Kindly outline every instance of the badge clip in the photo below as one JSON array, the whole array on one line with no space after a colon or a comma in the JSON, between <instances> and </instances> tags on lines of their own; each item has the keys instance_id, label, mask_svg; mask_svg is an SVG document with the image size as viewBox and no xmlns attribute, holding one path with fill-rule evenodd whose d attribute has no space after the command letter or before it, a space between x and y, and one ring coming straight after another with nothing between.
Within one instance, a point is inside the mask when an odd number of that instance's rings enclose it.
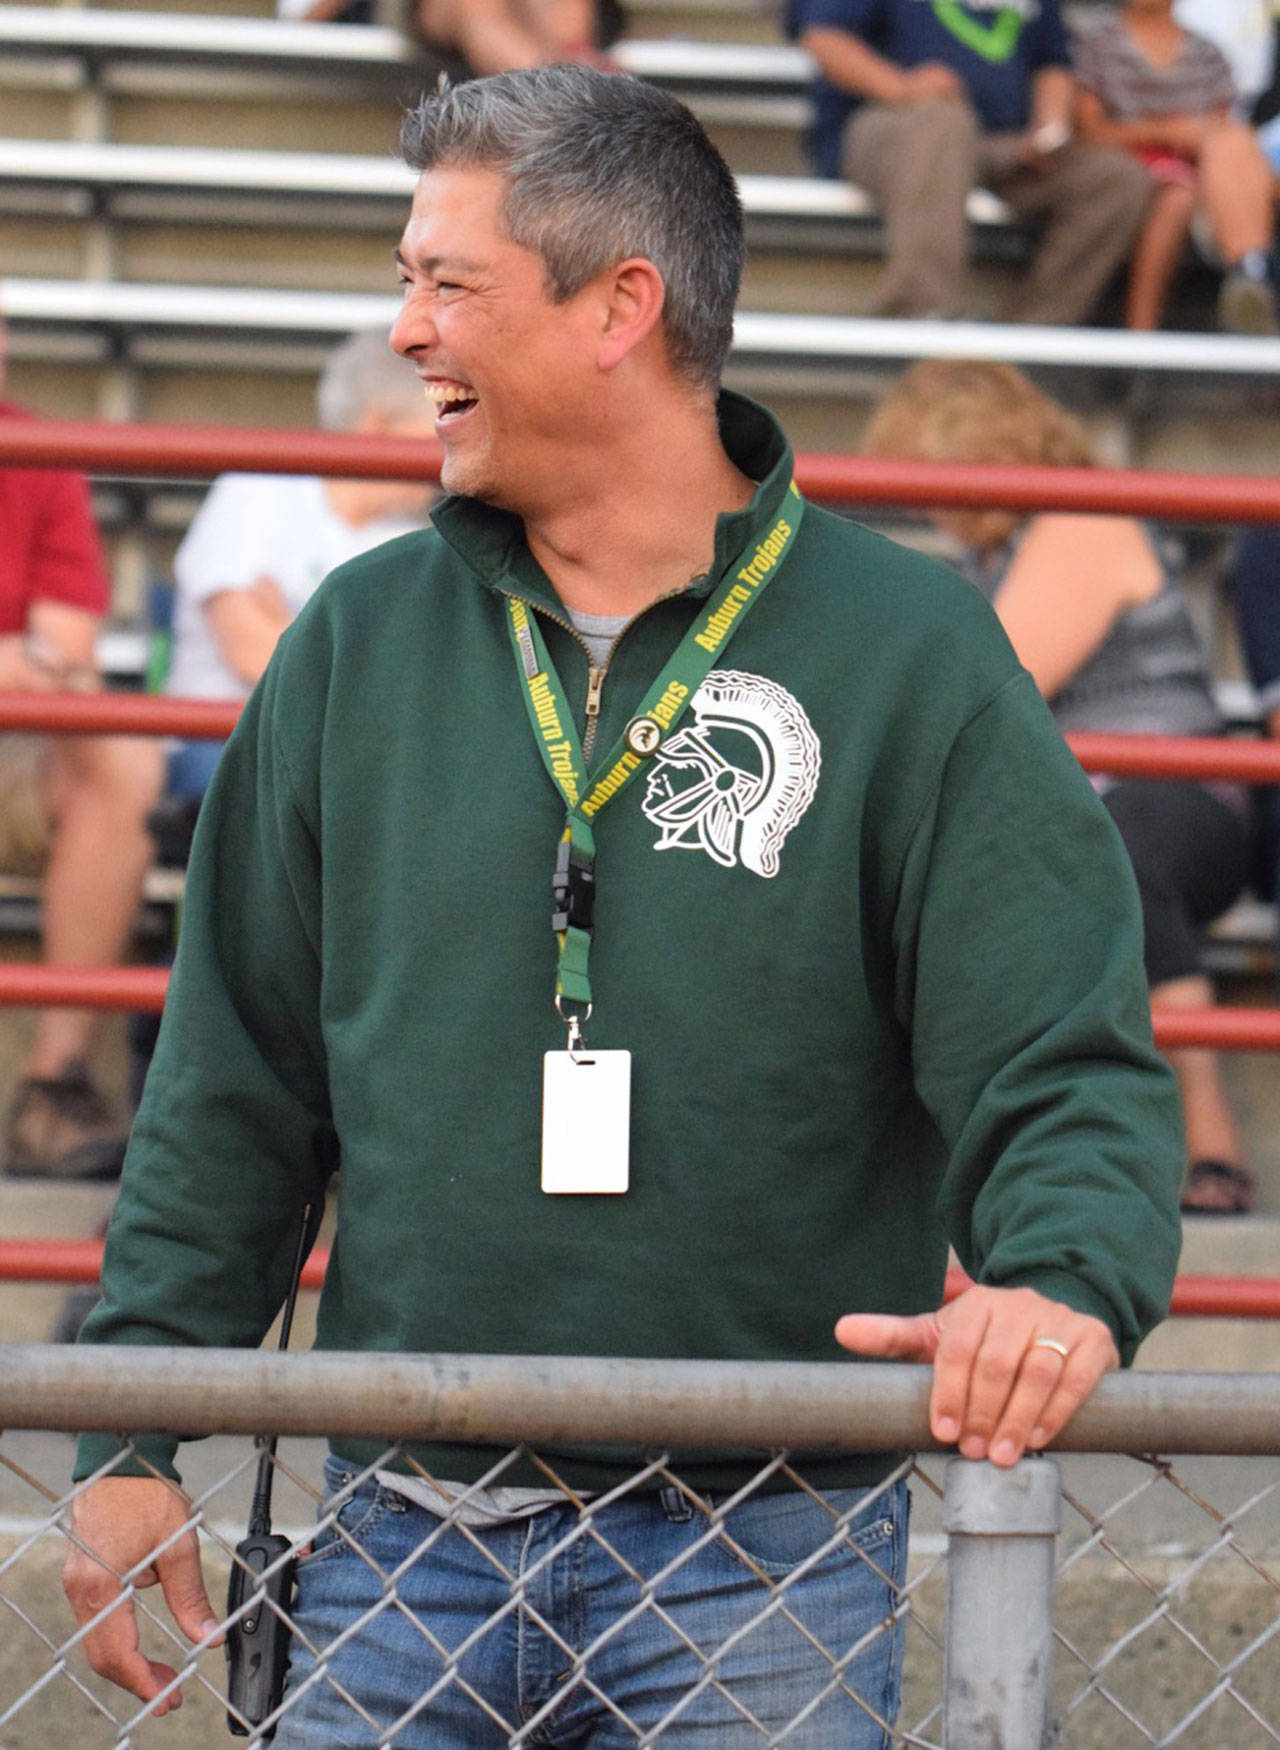
<instances>
[{"instance_id":1,"label":"badge clip","mask_svg":"<svg viewBox=\"0 0 1280 1750\"><path fill-rule=\"evenodd\" d=\"M593 866L574 850L569 838L565 836L558 845L553 880L553 931L560 933L571 927L591 932L594 915L595 882Z\"/></svg>"},{"instance_id":2,"label":"badge clip","mask_svg":"<svg viewBox=\"0 0 1280 1750\"><path fill-rule=\"evenodd\" d=\"M566 1051L571 1060L577 1065L585 1061L585 1049L582 1028L592 1015L592 1004L588 1003L582 1015L575 1011L567 1014L563 1008L561 995L556 994L555 1005L557 1013L567 1029Z\"/></svg>"}]
</instances>

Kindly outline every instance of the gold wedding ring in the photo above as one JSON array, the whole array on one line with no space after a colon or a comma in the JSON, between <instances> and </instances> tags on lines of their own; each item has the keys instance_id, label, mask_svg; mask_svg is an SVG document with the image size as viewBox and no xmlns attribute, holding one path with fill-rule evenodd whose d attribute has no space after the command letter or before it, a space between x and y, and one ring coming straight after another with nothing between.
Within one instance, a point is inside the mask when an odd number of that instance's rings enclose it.
<instances>
[{"instance_id":1,"label":"gold wedding ring","mask_svg":"<svg viewBox=\"0 0 1280 1750\"><path fill-rule=\"evenodd\" d=\"M1068 1347L1060 1341L1054 1338L1046 1336L1037 1336L1030 1345L1030 1349L1043 1348L1051 1350L1066 1360L1069 1355Z\"/></svg>"}]
</instances>

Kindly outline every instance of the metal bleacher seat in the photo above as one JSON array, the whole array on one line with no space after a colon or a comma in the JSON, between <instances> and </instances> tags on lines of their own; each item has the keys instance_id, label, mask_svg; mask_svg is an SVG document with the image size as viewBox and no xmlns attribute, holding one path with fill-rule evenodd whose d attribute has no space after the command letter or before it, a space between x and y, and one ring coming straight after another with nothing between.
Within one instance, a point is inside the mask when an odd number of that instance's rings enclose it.
<instances>
[{"instance_id":1,"label":"metal bleacher seat","mask_svg":"<svg viewBox=\"0 0 1280 1750\"><path fill-rule=\"evenodd\" d=\"M899 361L922 357L1001 357L1024 365L1221 376L1231 378L1280 377L1280 339L1201 334L1151 334L964 321L871 319L740 311L735 324L734 359L838 366L853 361ZM337 339L356 328L391 323L400 303L393 295L103 281L8 278L0 281L0 302L11 325L145 349L148 336L186 336L182 357L210 358L220 341L260 338L286 350L293 344Z\"/></svg>"},{"instance_id":2,"label":"metal bleacher seat","mask_svg":"<svg viewBox=\"0 0 1280 1750\"><path fill-rule=\"evenodd\" d=\"M406 72L430 73L432 60L396 31L375 25L357 29L240 17L205 17L171 13L101 10L79 6L0 6L0 55L92 68L96 78L127 82L131 71L147 65L187 75L216 69L254 75L287 73L291 80L339 76L401 84ZM611 52L628 71L694 97L701 93L721 102L731 98L745 116L767 106L767 119L796 126L803 123L812 64L807 54L786 44L741 44L641 38L618 43Z\"/></svg>"},{"instance_id":3,"label":"metal bleacher seat","mask_svg":"<svg viewBox=\"0 0 1280 1750\"><path fill-rule=\"evenodd\" d=\"M413 179L389 153L395 108L382 100L430 71L423 54L392 30L86 7L0 5L0 73L22 72L107 96L136 80L167 94L226 95L220 80L273 79L310 118L300 137L335 145L349 137L328 106L307 109L308 95L375 89L385 154L280 150L274 118L289 113L271 104L246 130L259 149L227 144L212 105L196 131L216 143L175 147L116 140L111 103L65 131L90 137L0 140L0 215L50 212L84 225L82 277L53 278L37 250L0 285L19 362L98 361L116 369L116 386L99 388L99 407L118 416L142 417L150 404L119 383L135 365L209 367L240 360L272 374L312 371L329 341L358 324L383 322L395 303L376 289L388 283L372 254L347 256L339 273L325 258L308 262L305 274L219 235L219 227L318 226L330 237L393 230ZM923 355L1002 356L1034 368L1126 385L1131 378L1174 385L1165 395L1185 401L1184 385L1198 378L1221 400L1226 383L1234 405L1280 375L1280 343L1203 334L1134 335L1099 329L1064 331L983 323L879 322L848 316L871 269L854 259L878 250L877 214L861 190L805 176L739 171L754 263L739 321L732 369L742 386L768 392L791 417L816 395L829 404L801 441L823 444L837 427L836 397L858 396L888 366ZM632 72L671 87L709 116L786 133L793 158L813 66L803 52L780 41L746 43L634 37L617 44L615 54ZM176 284L171 246L143 263L119 241L151 221L209 233ZM1008 286L1007 260L1019 257L1021 235L996 197L977 190L969 205L974 227ZM977 308L999 309L997 297L977 299Z\"/></svg>"},{"instance_id":4,"label":"metal bleacher seat","mask_svg":"<svg viewBox=\"0 0 1280 1750\"><path fill-rule=\"evenodd\" d=\"M0 139L0 214L30 212L35 205L71 220L95 218L106 224L155 221L215 227L224 222L253 226L323 223L330 231L390 230L400 222L413 189L414 174L392 156L229 148L170 147L148 144ZM845 183L803 176L744 174L739 179L752 249L760 253L865 251L872 246L879 217L866 193ZM1008 209L987 190L975 190L968 205L974 226L988 231L1009 229Z\"/></svg>"},{"instance_id":5,"label":"metal bleacher seat","mask_svg":"<svg viewBox=\"0 0 1280 1750\"><path fill-rule=\"evenodd\" d=\"M125 143L0 139L0 205L54 197L65 214L90 213L100 222L161 212L188 224L234 208L237 223L269 222L288 212L321 214L325 225L390 222L402 208L413 177L391 157L268 150L175 148ZM0 58L69 59L99 82L143 67L171 79L210 68L314 74L349 81L422 67L422 56L395 31L66 6L2 6L0 10ZM11 277L2 287L6 310L17 334L33 343L55 334L94 349L106 341L129 358L162 333L190 361L255 336L285 351L384 319L393 302L370 292L289 291L113 279L109 272L87 280ZM862 361L890 362L929 354L1004 356L1028 365L1242 378L1280 374L1280 343L1197 334L1142 335L937 322L885 322L767 310L744 310L739 319L735 361L823 370ZM800 125L812 64L803 52L787 45L635 39L617 44L616 54L631 71L693 96ZM754 247L840 249L873 232L876 214L861 190L809 177L743 174L740 183ZM976 190L969 211L978 232L1008 232L1009 213L993 195Z\"/></svg>"},{"instance_id":6,"label":"metal bleacher seat","mask_svg":"<svg viewBox=\"0 0 1280 1750\"><path fill-rule=\"evenodd\" d=\"M154 146L113 142L98 127L92 140L0 139L0 211L29 211L32 198L57 200L64 215L89 214L101 223L158 213L188 223L235 213L239 223L318 213L333 226L379 223L401 210L412 177L391 158L341 153ZM0 5L0 64L103 88L144 77L178 93L191 78L287 76L287 89L303 102L308 79L358 88L365 80L422 83L432 72L431 60L395 30L64 5ZM806 116L812 60L792 45L633 37L613 50L621 64L725 118L798 132ZM211 332L284 329L267 294L257 304L252 290L217 296L223 313L201 302L199 287L114 285L100 268L79 302L72 287L12 279L8 307L16 324L35 328L34 298L44 303L44 329L102 326L127 345L133 333L207 325ZM746 174L739 176L754 250L866 248L877 216L862 190L805 176ZM779 317L746 312L739 324L739 354L814 362L909 358L947 336L946 351L967 351L972 343L961 333L932 324L907 324L890 336L883 325L824 317ZM1274 373L1277 360L1268 353L1203 337L1162 337L1156 357L1132 337L1092 335L1086 345L1098 362L1124 369L1205 370L1214 374ZM986 349L1031 363L1082 363L1079 339L986 334ZM349 305L315 296L295 304L296 324L314 335L336 333ZM1005 240L1016 231L1002 202L981 189L970 200L975 231ZM381 320L381 306L370 306L370 319Z\"/></svg>"},{"instance_id":7,"label":"metal bleacher seat","mask_svg":"<svg viewBox=\"0 0 1280 1750\"><path fill-rule=\"evenodd\" d=\"M231 148L192 148L95 142L0 139L0 200L19 191L41 189L126 210L147 212L145 202L181 192L192 217L216 212L219 199L258 203L265 218L275 216L279 203L306 200L341 201L354 198L378 204L384 212L401 213L414 185L414 174L394 158L321 152L255 151ZM873 201L861 190L842 182L810 177L745 175L738 182L748 220L793 221L800 225L822 224L838 227L875 219ZM976 226L1002 226L1011 222L1006 204L981 188L969 198L969 217Z\"/></svg>"}]
</instances>

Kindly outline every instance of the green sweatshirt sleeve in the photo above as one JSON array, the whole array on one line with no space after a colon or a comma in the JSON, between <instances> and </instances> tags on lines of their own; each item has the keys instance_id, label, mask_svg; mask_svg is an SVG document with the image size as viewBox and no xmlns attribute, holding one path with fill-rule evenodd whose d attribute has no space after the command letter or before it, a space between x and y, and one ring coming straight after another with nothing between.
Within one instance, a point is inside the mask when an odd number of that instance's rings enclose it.
<instances>
[{"instance_id":1,"label":"green sweatshirt sleeve","mask_svg":"<svg viewBox=\"0 0 1280 1750\"><path fill-rule=\"evenodd\" d=\"M273 727L279 659L252 698L226 749L203 807L192 853L179 949L154 1062L135 1124L105 1251L102 1300L80 1333L82 1343L248 1346L259 1344L286 1295L303 1206L320 1199L335 1156L320 1020L320 869L313 825L305 816ZM171 1478L180 1429L135 1439L140 1458L120 1461L125 1474L152 1466ZM116 1436L91 1435L80 1440L74 1476L88 1476L121 1451Z\"/></svg>"},{"instance_id":2,"label":"green sweatshirt sleeve","mask_svg":"<svg viewBox=\"0 0 1280 1750\"><path fill-rule=\"evenodd\" d=\"M1113 824L1066 746L1028 675L1021 672L985 700L954 740L942 779L915 824L903 866L896 922L899 1012L912 1037L916 1086L950 1148L938 1204L963 1267L984 1284L1029 1287L1107 1322L1128 1365L1141 1339L1166 1313L1181 1240L1177 1196L1184 1156L1180 1105L1171 1072L1154 1048L1141 957L1141 917L1131 868Z\"/></svg>"}]
</instances>

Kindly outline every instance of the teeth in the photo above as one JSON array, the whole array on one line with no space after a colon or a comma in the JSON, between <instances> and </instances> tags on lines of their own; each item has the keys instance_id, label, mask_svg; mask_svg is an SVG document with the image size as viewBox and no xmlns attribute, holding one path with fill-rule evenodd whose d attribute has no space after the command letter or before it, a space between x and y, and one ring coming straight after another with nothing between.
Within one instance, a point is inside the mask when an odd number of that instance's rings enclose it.
<instances>
[{"instance_id":1,"label":"teeth","mask_svg":"<svg viewBox=\"0 0 1280 1750\"><path fill-rule=\"evenodd\" d=\"M457 401L474 399L474 394L470 389L458 386L440 383L425 383L422 388L425 398L437 404L445 404Z\"/></svg>"}]
</instances>

